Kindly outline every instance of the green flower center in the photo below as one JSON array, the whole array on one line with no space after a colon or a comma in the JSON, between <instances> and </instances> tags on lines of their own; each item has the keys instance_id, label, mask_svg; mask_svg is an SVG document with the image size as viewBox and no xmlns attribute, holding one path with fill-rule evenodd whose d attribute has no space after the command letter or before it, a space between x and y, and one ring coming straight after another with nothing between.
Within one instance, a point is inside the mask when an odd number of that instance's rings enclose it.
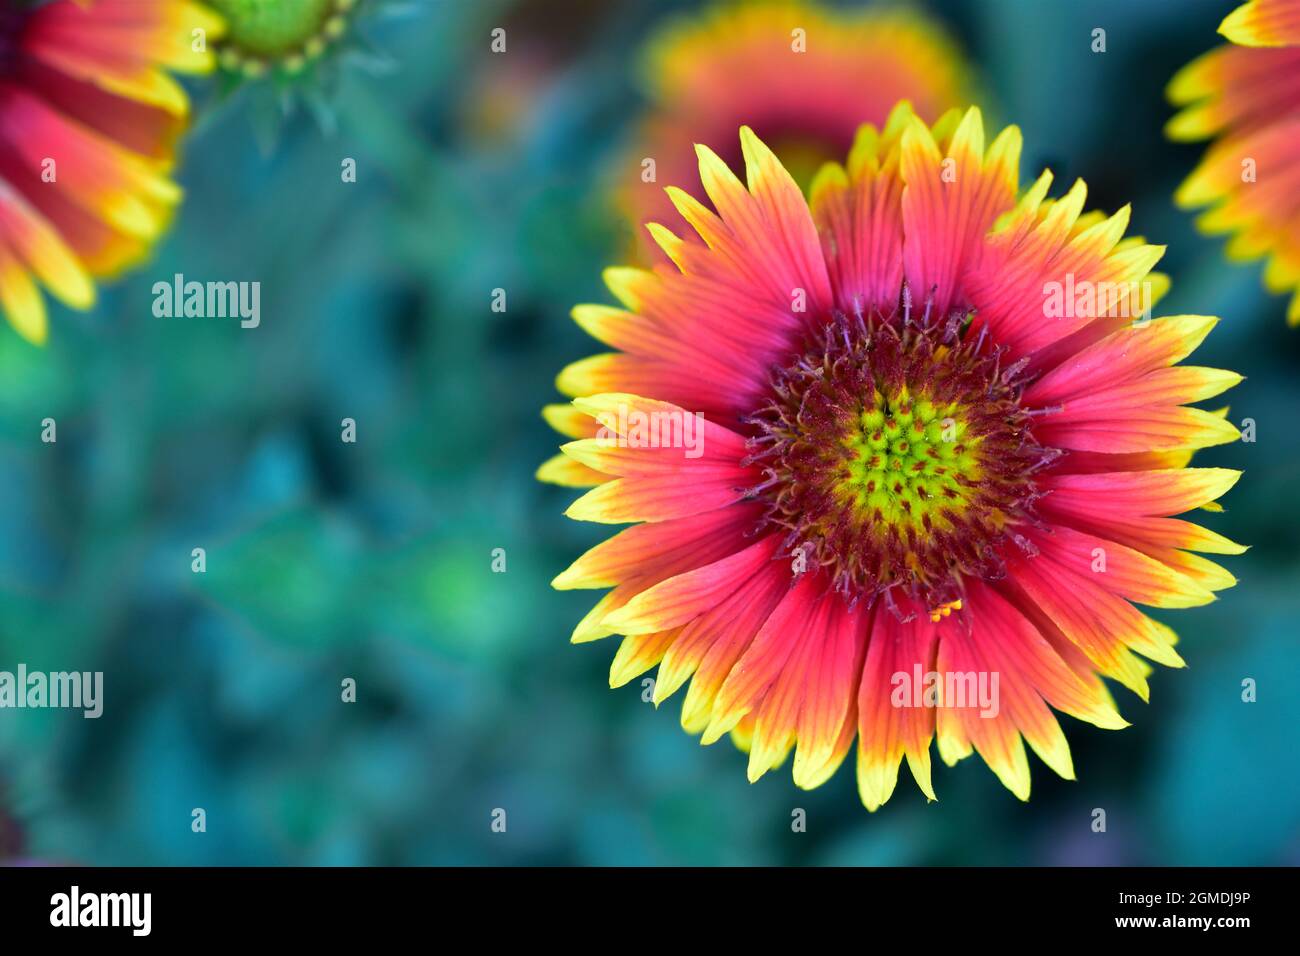
<instances>
[{"instance_id":1,"label":"green flower center","mask_svg":"<svg viewBox=\"0 0 1300 956\"><path fill-rule=\"evenodd\" d=\"M983 441L978 436L966 442L969 430L957 402L936 403L925 397L913 397L906 385L888 396L878 391L863 401L863 408L849 433L841 440L844 449L843 476L836 489L840 500L849 509L875 515L889 524L924 528L967 506L982 474L978 450Z\"/></svg>"},{"instance_id":2,"label":"green flower center","mask_svg":"<svg viewBox=\"0 0 1300 956\"><path fill-rule=\"evenodd\" d=\"M350 14L358 0L207 0L226 20L226 33L220 42L221 63L227 68L254 73L278 65L293 70L301 68L305 61L319 56L328 45L346 32Z\"/></svg>"},{"instance_id":3,"label":"green flower center","mask_svg":"<svg viewBox=\"0 0 1300 956\"><path fill-rule=\"evenodd\" d=\"M849 318L839 314L821 329L806 352L791 365L773 370L771 401L745 421L755 428L748 463L761 466L766 479L747 495L768 503L764 524L785 530L784 552L791 557L796 572L821 572L849 601L890 599L896 587L931 611L960 606L965 578L997 579L1004 571L1003 548L1008 541L1029 548L1015 528L1033 519L1034 472L1060 455L1037 444L1030 431L1031 417L1020 405L1020 366L1001 367L1001 354L982 339L962 340L968 316L954 314L943 327L917 327L906 304L898 315Z\"/></svg>"}]
</instances>

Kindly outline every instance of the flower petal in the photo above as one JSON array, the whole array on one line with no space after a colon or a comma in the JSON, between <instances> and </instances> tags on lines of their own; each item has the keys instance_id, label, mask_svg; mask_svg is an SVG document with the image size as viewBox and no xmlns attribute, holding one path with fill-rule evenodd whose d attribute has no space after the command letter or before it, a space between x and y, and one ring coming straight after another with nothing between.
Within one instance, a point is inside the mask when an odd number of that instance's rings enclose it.
<instances>
[{"instance_id":1,"label":"flower petal","mask_svg":"<svg viewBox=\"0 0 1300 956\"><path fill-rule=\"evenodd\" d=\"M1015 205L1021 138L1017 127L1007 127L985 153L982 116L974 106L965 115L944 152L929 129L914 117L901 137L901 175L906 184L902 200L905 275L916 303L930 303L936 316L946 316L953 305L965 297L965 274L980 250L984 235L997 218Z\"/></svg>"}]
</instances>

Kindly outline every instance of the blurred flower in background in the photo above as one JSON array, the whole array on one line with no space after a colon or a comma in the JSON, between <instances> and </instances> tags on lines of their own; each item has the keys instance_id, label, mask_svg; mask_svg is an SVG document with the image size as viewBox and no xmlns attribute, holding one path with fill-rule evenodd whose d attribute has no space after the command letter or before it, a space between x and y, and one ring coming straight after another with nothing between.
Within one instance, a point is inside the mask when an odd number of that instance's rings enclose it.
<instances>
[{"instance_id":1,"label":"blurred flower in background","mask_svg":"<svg viewBox=\"0 0 1300 956\"><path fill-rule=\"evenodd\" d=\"M681 223L662 187L694 182L694 143L723 144L722 160L733 165L741 159L734 146L738 127L748 125L777 152L800 185L806 187L821 164L845 157L862 122L882 124L897 100L908 100L922 120L932 121L946 109L972 100L965 60L942 26L918 12L884 7L837 8L810 0L763 0L751 3L722 2L669 22L648 43L641 72L651 104L621 171L623 202L646 252L654 250L639 224L653 220L675 228ZM643 173L645 159L655 163L653 180Z\"/></svg>"},{"instance_id":2,"label":"blurred flower in background","mask_svg":"<svg viewBox=\"0 0 1300 956\"><path fill-rule=\"evenodd\" d=\"M1216 139L1198 167L1179 188L1175 199L1182 208L1211 207L1197 219L1198 227L1211 234L1233 234L1225 252L1231 260L1252 260L1268 256L1263 280L1272 293L1295 291L1286 314L1289 325L1300 326L1300 165L1295 158L1300 142L1300 0L1251 0L1226 17L1218 30L1231 42L1196 59L1177 74L1167 89L1170 101L1184 109L1167 124L1167 133L1176 140Z\"/></svg>"},{"instance_id":3,"label":"blurred flower in background","mask_svg":"<svg viewBox=\"0 0 1300 956\"><path fill-rule=\"evenodd\" d=\"M46 309L36 281L70 307L89 309L95 298L92 277L110 277L141 260L166 228L182 191L168 178L189 109L187 94L166 71L199 73L211 69L212 56L195 37L214 38L221 32L218 18L187 0L97 0L91 4L61 0L38 6L5 0L0 3L0 220L0 304L10 324L29 342L43 343L47 333Z\"/></svg>"},{"instance_id":4,"label":"blurred flower in background","mask_svg":"<svg viewBox=\"0 0 1300 956\"><path fill-rule=\"evenodd\" d=\"M299 102L304 103L324 129L331 131L337 126L332 100L342 67L352 63L376 72L388 69L391 63L371 44L362 27L365 20L410 5L386 0L203 0L226 20L227 30L217 47L220 93L226 96L251 85L250 117L263 148L273 147L284 120L293 113Z\"/></svg>"},{"instance_id":5,"label":"blurred flower in background","mask_svg":"<svg viewBox=\"0 0 1300 956\"><path fill-rule=\"evenodd\" d=\"M1236 373L1179 365L1216 323L1199 315L1150 320L1152 269L1165 250L1125 236L1131 211L1086 212L1082 180L1059 200L1049 200L1050 172L1019 193L1020 131L1009 126L987 146L980 110L949 111L930 129L902 102L882 130L864 125L844 167L829 163L813 180L810 203L775 154L746 126L740 133L748 187L709 148L699 147L699 176L717 214L673 186L669 197L705 245L686 241L656 223L650 231L679 270L612 269L605 280L624 307L578 306L573 317L590 335L617 350L569 366L558 384L600 431L561 448L588 476L563 473L561 483L595 485L565 512L575 520L635 525L593 548L555 579L556 588L611 588L574 630L574 643L622 634L608 682L618 688L657 665L656 705L689 681L681 725L708 745L727 733L748 755L751 782L793 757L794 783L811 790L830 778L858 739L858 786L863 805L874 811L891 797L903 757L931 800L931 741L949 767L975 751L1020 800L1031 794L1025 743L1063 779L1075 778L1070 748L1051 708L1106 729L1125 727L1102 676L1148 699L1149 660L1181 668L1174 632L1134 607L1181 608L1207 604L1236 578L1194 552L1238 554L1246 549L1197 525L1168 517L1210 505L1240 477L1234 469L1185 469L1194 450L1237 440L1240 432L1220 415L1188 406L1239 383ZM957 689L933 678L1001 674L1000 686ZM1102 289L1051 312L1050 286ZM561 432L581 432L568 418L551 414Z\"/></svg>"},{"instance_id":6,"label":"blurred flower in background","mask_svg":"<svg viewBox=\"0 0 1300 956\"><path fill-rule=\"evenodd\" d=\"M519 149L530 135L535 135L534 124L548 116L543 102L579 58L590 49L593 39L613 16L614 7L605 0L566 0L563 16L557 16L554 7L526 0L508 0L491 12L491 32L494 48L492 55L472 64L463 75L458 94L457 112L468 146L488 152L509 148Z\"/></svg>"}]
</instances>

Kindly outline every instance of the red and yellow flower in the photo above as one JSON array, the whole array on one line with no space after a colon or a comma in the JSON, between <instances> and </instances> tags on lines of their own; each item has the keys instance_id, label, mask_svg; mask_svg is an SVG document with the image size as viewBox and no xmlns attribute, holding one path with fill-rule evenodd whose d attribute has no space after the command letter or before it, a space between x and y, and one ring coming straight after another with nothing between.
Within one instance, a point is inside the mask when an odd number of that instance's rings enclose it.
<instances>
[{"instance_id":1,"label":"red and yellow flower","mask_svg":"<svg viewBox=\"0 0 1300 956\"><path fill-rule=\"evenodd\" d=\"M1294 292L1286 315L1291 325L1300 325L1300 166L1294 159L1300 144L1300 0L1251 0L1228 15L1218 29L1230 42L1189 63L1174 77L1167 92L1173 104L1184 108L1168 123L1167 132L1173 139L1190 141L1215 138L1201 162L1176 193L1176 202L1184 208L1210 207L1198 218L1198 226L1210 234L1232 234L1225 252L1235 260L1268 259L1264 274L1265 285L1274 293Z\"/></svg>"},{"instance_id":2,"label":"red and yellow flower","mask_svg":"<svg viewBox=\"0 0 1300 956\"><path fill-rule=\"evenodd\" d=\"M557 588L610 588L572 634L575 643L623 634L609 680L616 687L658 664L656 704L687 684L681 724L708 744L729 733L748 754L752 780L793 755L793 780L803 788L822 784L856 744L860 798L872 810L890 798L902 759L932 799L930 742L949 765L976 750L1015 795L1027 799L1030 783L1025 743L1062 777L1073 777L1070 750L1052 709L1105 728L1126 726L1102 678L1112 678L1147 699L1149 661L1181 667L1173 632L1136 608L1204 605L1235 579L1197 552L1232 554L1241 546L1175 515L1213 503L1238 480L1234 470L1187 467L1194 450L1239 437L1223 415L1189 406L1237 383L1232 372L1181 365L1217 320L1193 315L1149 319L1143 307L1168 287L1154 268L1164 249L1125 235L1130 212L1084 212L1085 184L1049 200L1050 172L1019 192L1020 132L1008 127L987 146L980 111L950 112L929 127L901 103L881 128L863 125L844 165L826 164L813 180L810 203L774 153L747 127L740 131L747 183L708 148L699 147L699 174L712 209L676 187L669 198L702 242L648 225L672 265L609 269L604 278L621 306L579 305L575 321L614 350L566 367L557 384L573 403L547 407L546 420L572 440L538 472L543 480L590 489L566 513L577 520L633 525L586 553L553 581ZM949 690L952 675L997 676L993 708ZM1047 290L1086 288L1110 293L1075 296L1066 309L1047 306ZM936 693L922 704L899 688L916 674Z\"/></svg>"},{"instance_id":3,"label":"red and yellow flower","mask_svg":"<svg viewBox=\"0 0 1300 956\"><path fill-rule=\"evenodd\" d=\"M69 307L88 308L94 301L93 277L113 276L143 257L166 227L181 193L169 177L176 141L189 111L187 96L167 70L197 72L211 68L212 55L201 48L219 33L221 23L209 12L185 0L59 0L41 5L0 0L0 202L0 309L19 333L36 344L46 339L46 310L37 282Z\"/></svg>"},{"instance_id":4,"label":"red and yellow flower","mask_svg":"<svg viewBox=\"0 0 1300 956\"><path fill-rule=\"evenodd\" d=\"M676 228L682 224L661 185L694 182L694 143L732 144L736 129L744 122L775 149L803 187L822 164L845 156L862 122L882 123L895 103L906 98L926 122L968 98L968 79L961 55L940 25L918 13L899 9L838 10L810 0L764 0L760 2L719 4L697 17L681 17L648 44L643 71L651 105L624 169L636 170L622 191L622 204L635 224L656 220ZM647 182L640 165L646 158L655 160L654 182ZM724 149L723 160L734 165L741 159L738 151Z\"/></svg>"}]
</instances>

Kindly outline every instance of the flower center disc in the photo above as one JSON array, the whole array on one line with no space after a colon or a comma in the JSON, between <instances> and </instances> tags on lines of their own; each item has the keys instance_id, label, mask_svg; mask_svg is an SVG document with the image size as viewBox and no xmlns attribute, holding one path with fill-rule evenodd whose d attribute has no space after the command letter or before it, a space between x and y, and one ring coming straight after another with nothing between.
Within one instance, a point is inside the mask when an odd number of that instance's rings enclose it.
<instances>
[{"instance_id":1,"label":"flower center disc","mask_svg":"<svg viewBox=\"0 0 1300 956\"><path fill-rule=\"evenodd\" d=\"M346 32L348 12L356 5L356 0L208 0L226 21L227 31L221 41L222 53L231 66L248 59L266 64L318 56L329 42Z\"/></svg>"},{"instance_id":2,"label":"flower center disc","mask_svg":"<svg viewBox=\"0 0 1300 956\"><path fill-rule=\"evenodd\" d=\"M964 316L955 316L942 328L916 326L905 308L901 316L836 317L825 329L821 341L790 366L773 370L771 401L747 420L758 428L749 462L762 464L767 479L748 494L769 504L764 521L788 530L784 549L809 570L820 567L846 599L871 601L898 588L932 610L960 601L964 576L996 579L1005 571L999 546L1009 538L1023 544L1013 526L1034 519L1030 507L1037 494L1030 476L1059 453L1036 444L1029 430L1031 416L1019 405L1019 367L1000 368L1000 352L961 339Z\"/></svg>"}]
</instances>

